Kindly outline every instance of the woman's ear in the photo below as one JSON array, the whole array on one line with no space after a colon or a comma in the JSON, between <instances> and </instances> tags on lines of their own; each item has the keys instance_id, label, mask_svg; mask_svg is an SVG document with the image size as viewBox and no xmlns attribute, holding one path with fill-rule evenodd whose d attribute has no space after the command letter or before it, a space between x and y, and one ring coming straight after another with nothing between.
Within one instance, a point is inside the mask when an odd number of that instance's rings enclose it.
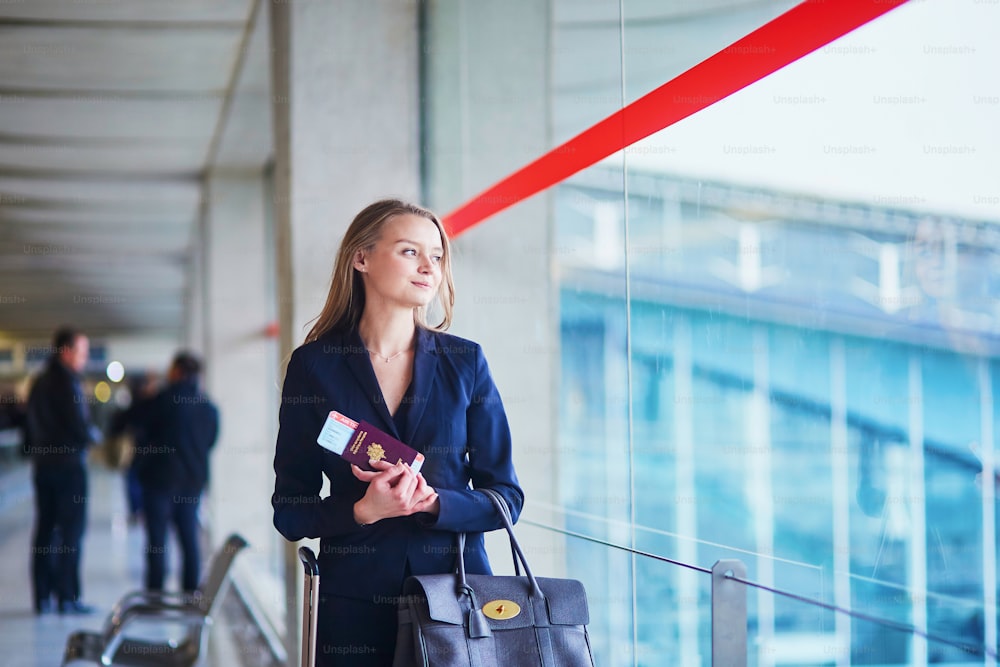
<instances>
[{"instance_id":1,"label":"woman's ear","mask_svg":"<svg viewBox=\"0 0 1000 667\"><path fill-rule=\"evenodd\" d=\"M364 273L367 269L364 252L362 249L358 249L355 254L353 263L353 267L360 272Z\"/></svg>"}]
</instances>

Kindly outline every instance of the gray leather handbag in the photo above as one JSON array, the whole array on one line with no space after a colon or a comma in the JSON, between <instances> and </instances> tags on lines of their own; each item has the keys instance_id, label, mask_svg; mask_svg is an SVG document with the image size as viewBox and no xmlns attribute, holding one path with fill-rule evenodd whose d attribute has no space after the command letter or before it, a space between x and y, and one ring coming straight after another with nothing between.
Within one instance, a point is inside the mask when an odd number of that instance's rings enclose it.
<instances>
[{"instance_id":1,"label":"gray leather handbag","mask_svg":"<svg viewBox=\"0 0 1000 667\"><path fill-rule=\"evenodd\" d=\"M466 575L463 555L465 534L458 536L458 565L456 574L411 576L406 580L398 608L399 622L394 667L594 667L588 632L589 614L586 593L582 583L575 580L534 577L514 534L509 508L502 496L490 489L479 489L489 497L500 514L509 536L517 576ZM519 561L524 567L524 576L520 576Z\"/></svg>"}]
</instances>

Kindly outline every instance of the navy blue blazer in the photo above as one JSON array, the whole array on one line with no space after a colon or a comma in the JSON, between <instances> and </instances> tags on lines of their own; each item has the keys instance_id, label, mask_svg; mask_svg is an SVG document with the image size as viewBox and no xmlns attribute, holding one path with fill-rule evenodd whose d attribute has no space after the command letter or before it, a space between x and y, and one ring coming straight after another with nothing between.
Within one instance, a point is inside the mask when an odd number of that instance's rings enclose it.
<instances>
[{"instance_id":1,"label":"navy blue blazer","mask_svg":"<svg viewBox=\"0 0 1000 667\"><path fill-rule=\"evenodd\" d=\"M332 332L295 350L289 360L282 395L274 466L276 478L272 499L274 527L288 540L321 537L320 561L324 594L379 601L379 596L398 596L405 576L455 571L455 532L467 532L466 567L471 573L491 573L481 533L502 527L488 498L473 488L493 488L505 497L516 521L523 504L523 495L513 467L510 429L501 400L480 346L468 340L418 327L411 384L407 396L406 432L399 433L383 399L368 354L357 332ZM440 513L436 518L428 513L385 519L370 526L360 527L353 518L353 504L364 496L367 484L355 478L348 463L315 441L332 409L358 421L365 420L422 452L426 458L421 471L440 498ZM324 473L330 481L330 496L319 497Z\"/></svg>"},{"instance_id":2,"label":"navy blue blazer","mask_svg":"<svg viewBox=\"0 0 1000 667\"><path fill-rule=\"evenodd\" d=\"M217 440L219 431L219 413L217 408L199 388L195 380L181 380L172 383L150 401L139 404L135 418L137 432L146 440L141 445L138 439L134 464L139 481L147 488L163 492L169 491L193 495L201 495L209 480L209 455Z\"/></svg>"}]
</instances>

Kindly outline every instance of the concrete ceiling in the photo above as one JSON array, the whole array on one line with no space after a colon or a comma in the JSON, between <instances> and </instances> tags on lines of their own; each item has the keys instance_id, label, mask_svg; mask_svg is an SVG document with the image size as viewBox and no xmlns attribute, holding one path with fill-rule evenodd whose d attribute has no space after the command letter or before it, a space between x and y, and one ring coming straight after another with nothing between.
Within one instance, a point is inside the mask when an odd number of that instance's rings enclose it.
<instances>
[{"instance_id":1,"label":"concrete ceiling","mask_svg":"<svg viewBox=\"0 0 1000 667\"><path fill-rule=\"evenodd\" d=\"M206 174L216 169L260 170L272 153L267 3L262 0L134 0L127 2L64 0L0 1L0 338L47 338L55 327L69 322L94 335L162 335L184 337ZM783 11L795 0L630 0L625 18L630 37L624 55L629 73L625 92L630 101ZM558 2L554 3L554 142L561 142L620 107L622 49L617 3Z\"/></svg>"},{"instance_id":2,"label":"concrete ceiling","mask_svg":"<svg viewBox=\"0 0 1000 667\"><path fill-rule=\"evenodd\" d=\"M211 169L260 169L271 152L265 5L258 0L183 0L112 3L71 0L35 0L0 4L0 335L11 338L46 337L60 324L71 323L94 335L179 334L184 330L194 244L201 209L204 175Z\"/></svg>"}]
</instances>

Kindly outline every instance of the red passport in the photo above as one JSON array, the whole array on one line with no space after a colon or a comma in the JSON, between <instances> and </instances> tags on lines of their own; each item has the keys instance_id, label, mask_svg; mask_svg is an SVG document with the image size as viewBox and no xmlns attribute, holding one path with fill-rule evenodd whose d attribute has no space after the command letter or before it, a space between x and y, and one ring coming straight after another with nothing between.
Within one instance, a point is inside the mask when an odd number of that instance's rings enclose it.
<instances>
[{"instance_id":1,"label":"red passport","mask_svg":"<svg viewBox=\"0 0 1000 667\"><path fill-rule=\"evenodd\" d=\"M369 464L369 460L384 460L394 464L401 461L408 464L415 472L419 471L424 461L424 455L367 422L357 422L335 411L331 411L317 440L320 445L365 470L374 470Z\"/></svg>"},{"instance_id":2,"label":"red passport","mask_svg":"<svg viewBox=\"0 0 1000 667\"><path fill-rule=\"evenodd\" d=\"M393 464L401 461L408 464L415 472L419 471L424 461L424 455L365 421L361 421L358 427L341 456L350 463L354 463L364 470L374 470L369 464L370 460L385 460Z\"/></svg>"}]
</instances>

